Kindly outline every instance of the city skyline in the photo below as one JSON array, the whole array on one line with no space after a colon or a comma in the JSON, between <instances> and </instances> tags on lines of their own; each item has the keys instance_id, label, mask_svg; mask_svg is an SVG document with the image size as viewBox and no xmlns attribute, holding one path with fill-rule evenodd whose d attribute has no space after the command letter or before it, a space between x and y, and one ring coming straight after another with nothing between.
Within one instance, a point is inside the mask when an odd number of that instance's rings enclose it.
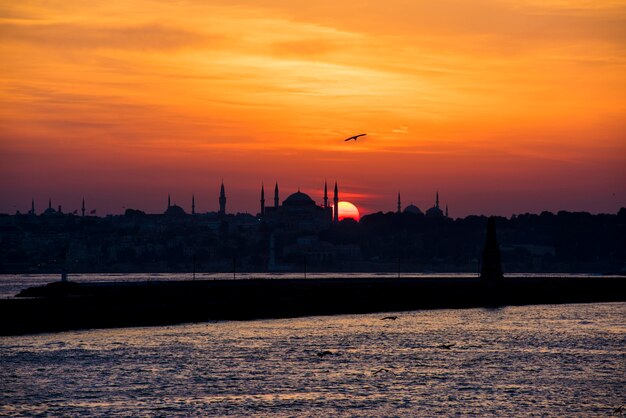
<instances>
[{"instance_id":1,"label":"city skyline","mask_svg":"<svg viewBox=\"0 0 626 418\"><path fill-rule=\"evenodd\" d=\"M208 196L208 192L198 193L193 192L188 196L182 196L180 192L168 193L159 198L160 203L154 203L156 199L150 199L151 205L148 207L134 206L129 203L118 207L117 202L113 205L108 205L101 199L95 199L100 205L82 195L76 199L56 200L52 197L37 199L33 197L27 202L20 205L16 204L12 205L10 210L1 213L12 215L17 213L26 214L31 212L34 206L34 213L38 215L43 213L49 207L56 211L61 207L63 214L81 214L82 210L88 215L104 216L109 215L121 215L128 209L139 210L149 214L162 214L171 205L180 207L188 214L219 213L221 209L221 193L222 187L218 186L214 197ZM446 212L446 218L450 201L445 199L439 202L439 190L435 190L433 197L429 200L422 197L415 199L405 196L400 192L396 192L385 207L366 208L358 203L359 195L353 193L340 191L340 201L352 204L359 210L359 216L363 216L378 212L397 212L399 204L403 211L409 206L415 206L423 212L435 206ZM584 210L561 209L551 210L544 208L536 211L514 212L509 214L487 213L478 213L450 214L454 219L472 215L483 216L501 216L508 217L527 213L556 212L562 211L579 212L588 212L592 214L606 213L611 214L617 213L624 205L612 211L603 211L595 212ZM239 206L233 207L231 202L232 192L228 192L228 202L225 201L226 214L235 214L239 213L255 215L261 213L260 201L262 184L257 192L256 209ZM293 193L301 191L310 196L319 207L324 206L324 190L307 190L296 186L295 190L281 192L280 202ZM244 201L234 196L234 202ZM246 201L251 199L246 195ZM329 206L334 207L331 201Z\"/></svg>"},{"instance_id":2,"label":"city skyline","mask_svg":"<svg viewBox=\"0 0 626 418\"><path fill-rule=\"evenodd\" d=\"M157 214L164 213L172 207L177 206L184 210L186 214L193 214L214 213L219 215L240 213L253 215L258 214L263 216L266 208L278 207L287 199L293 195L302 193L309 198L311 194L303 192L299 186L295 192L280 193L278 181L275 185L271 202L269 198L266 205L264 184L262 184L259 192L258 211L251 210L247 211L235 210L229 210L225 183L221 182L217 199L217 208L204 210L197 205L196 193L192 193L187 202L172 200L172 194L168 193L164 212L160 212L158 208L153 211L138 207L122 206L120 212L108 213L98 213L98 209L92 205L88 207L85 201L85 197L81 197L80 207L66 206L49 198L46 205L37 204L36 199L32 198L27 211L15 206L15 212L7 214L33 214L37 215L44 214L49 208L51 213L58 212L65 214L96 215L117 215L122 214L128 209L140 210L148 213ZM352 213L357 220L362 216L373 212L363 212L361 208L344 198L339 199L338 183L334 182L333 200L330 199L327 182L325 180L322 194L319 200L312 199L316 206L333 209L338 202L340 207L339 218L350 217L347 213ZM412 199L409 204L401 205L401 193L398 192L395 210L381 209L375 212L400 212L408 207L421 210ZM438 189L435 194L434 207L439 209L440 205ZM445 203L445 216L448 217L448 204ZM423 206L424 214L431 206ZM440 213L444 213L442 208Z\"/></svg>"},{"instance_id":3,"label":"city skyline","mask_svg":"<svg viewBox=\"0 0 626 418\"><path fill-rule=\"evenodd\" d=\"M564 210L613 213L626 205L626 117L624 44L626 7L622 2L503 0L460 3L451 1L367 3L352 1L289 2L252 0L173 3L155 0L97 4L36 0L0 5L2 71L0 97L0 213L13 213L32 200L47 202L48 197L75 210L83 196L101 213L120 213L125 206L157 211L168 191L181 203L195 193L199 210L213 210L213 190L222 177L229 185L232 211L255 211L260 183L278 182L287 190L305 189L319 203L319 179L338 179L345 197L366 213L393 209L398 190L406 202L429 207L435 189L443 192L454 216L476 214L509 216L518 213ZM343 142L346 137L367 132L357 141Z\"/></svg>"}]
</instances>

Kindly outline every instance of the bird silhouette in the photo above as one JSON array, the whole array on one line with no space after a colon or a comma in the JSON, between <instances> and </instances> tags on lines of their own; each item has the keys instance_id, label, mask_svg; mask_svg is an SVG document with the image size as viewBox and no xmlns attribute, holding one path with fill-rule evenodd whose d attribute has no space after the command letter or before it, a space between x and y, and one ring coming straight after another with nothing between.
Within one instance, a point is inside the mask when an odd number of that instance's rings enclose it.
<instances>
[{"instance_id":1,"label":"bird silhouette","mask_svg":"<svg viewBox=\"0 0 626 418\"><path fill-rule=\"evenodd\" d=\"M398 316L389 316L381 318L381 320L394 320L398 319Z\"/></svg>"},{"instance_id":2,"label":"bird silhouette","mask_svg":"<svg viewBox=\"0 0 626 418\"><path fill-rule=\"evenodd\" d=\"M327 350L316 353L318 354L316 355L321 358L326 356L329 355L333 355L334 353L328 350Z\"/></svg>"},{"instance_id":3,"label":"bird silhouette","mask_svg":"<svg viewBox=\"0 0 626 418\"><path fill-rule=\"evenodd\" d=\"M377 375L378 373L385 372L394 374L393 373L393 372L388 369L384 368L380 368L379 370L373 372L372 375Z\"/></svg>"},{"instance_id":4,"label":"bird silhouette","mask_svg":"<svg viewBox=\"0 0 626 418\"><path fill-rule=\"evenodd\" d=\"M358 134L360 135L356 135L348 138L343 141L347 141L354 140L356 141L358 137L364 136L368 134Z\"/></svg>"}]
</instances>

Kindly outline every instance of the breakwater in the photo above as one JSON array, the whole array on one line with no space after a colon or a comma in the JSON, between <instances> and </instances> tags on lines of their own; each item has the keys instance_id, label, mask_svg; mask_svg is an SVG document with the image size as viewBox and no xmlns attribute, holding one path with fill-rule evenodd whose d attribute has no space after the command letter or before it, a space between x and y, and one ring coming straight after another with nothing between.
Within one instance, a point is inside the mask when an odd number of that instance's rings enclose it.
<instances>
[{"instance_id":1,"label":"breakwater","mask_svg":"<svg viewBox=\"0 0 626 418\"><path fill-rule=\"evenodd\" d=\"M330 279L240 280L123 282L119 283L87 283L57 282L24 290L14 299L0 300L0 335L9 335L77 329L160 325L217 320L240 320L305 316L448 308L495 307L509 305L519 305L626 301L626 277L526 277L506 278L498 283L486 284L478 278L445 277L436 279L359 277Z\"/></svg>"}]
</instances>

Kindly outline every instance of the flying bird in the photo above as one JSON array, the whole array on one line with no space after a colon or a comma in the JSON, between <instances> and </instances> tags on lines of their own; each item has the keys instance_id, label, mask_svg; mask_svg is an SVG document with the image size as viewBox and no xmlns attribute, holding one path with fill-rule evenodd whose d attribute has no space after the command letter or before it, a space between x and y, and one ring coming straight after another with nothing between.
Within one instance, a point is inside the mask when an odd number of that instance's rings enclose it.
<instances>
[{"instance_id":1,"label":"flying bird","mask_svg":"<svg viewBox=\"0 0 626 418\"><path fill-rule=\"evenodd\" d=\"M347 141L354 140L356 141L358 137L364 136L368 134L358 134L360 135L356 135L348 138L343 141Z\"/></svg>"},{"instance_id":2,"label":"flying bird","mask_svg":"<svg viewBox=\"0 0 626 418\"><path fill-rule=\"evenodd\" d=\"M380 319L382 320L394 320L398 319L398 316L388 316L386 317Z\"/></svg>"}]
</instances>

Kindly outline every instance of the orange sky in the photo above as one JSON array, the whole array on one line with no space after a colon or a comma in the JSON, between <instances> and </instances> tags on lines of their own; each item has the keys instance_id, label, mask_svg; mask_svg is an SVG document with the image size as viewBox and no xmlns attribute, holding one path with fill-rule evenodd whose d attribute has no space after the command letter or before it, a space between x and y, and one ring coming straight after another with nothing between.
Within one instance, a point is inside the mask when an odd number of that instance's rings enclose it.
<instances>
[{"instance_id":1,"label":"orange sky","mask_svg":"<svg viewBox=\"0 0 626 418\"><path fill-rule=\"evenodd\" d=\"M101 214L122 212L125 206L155 212L164 210L167 194L188 210L193 192L200 211L217 210L220 179L225 180L229 211L257 212L261 181L270 190L277 179L282 199L299 187L320 203L324 179L339 182L341 199L352 201L364 212L394 210L398 190L406 206L412 202L424 210L433 204L436 189L453 216L568 210L615 213L626 201L626 1L556 0L443 0L329 1L237 0L193 1L110 0L106 2L23 0L0 5L0 212L26 211L33 196L40 211L50 198L70 211L78 208L82 197ZM362 132L369 134L357 142L343 143L343 138Z\"/></svg>"}]
</instances>

